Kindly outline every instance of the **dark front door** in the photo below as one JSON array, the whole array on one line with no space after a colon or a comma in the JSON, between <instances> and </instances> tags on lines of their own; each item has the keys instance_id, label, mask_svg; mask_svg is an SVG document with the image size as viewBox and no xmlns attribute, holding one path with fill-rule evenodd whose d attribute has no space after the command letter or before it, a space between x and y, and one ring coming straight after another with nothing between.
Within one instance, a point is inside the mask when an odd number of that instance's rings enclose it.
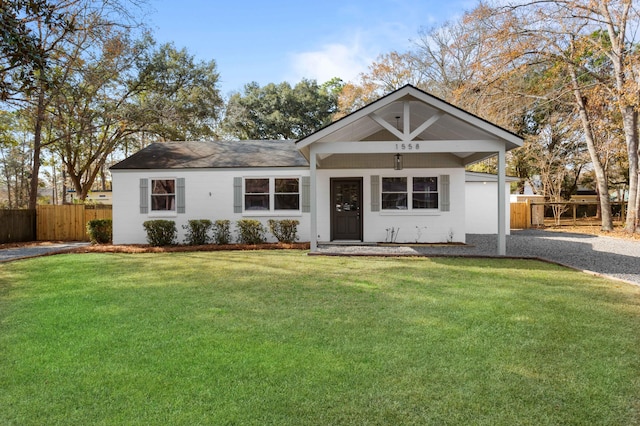
<instances>
[{"instance_id":1,"label":"dark front door","mask_svg":"<svg viewBox=\"0 0 640 426\"><path fill-rule=\"evenodd\" d=\"M361 213L362 191L362 178L335 178L331 180L331 200L332 204L331 225L331 240L353 240L362 241L362 218Z\"/></svg>"}]
</instances>

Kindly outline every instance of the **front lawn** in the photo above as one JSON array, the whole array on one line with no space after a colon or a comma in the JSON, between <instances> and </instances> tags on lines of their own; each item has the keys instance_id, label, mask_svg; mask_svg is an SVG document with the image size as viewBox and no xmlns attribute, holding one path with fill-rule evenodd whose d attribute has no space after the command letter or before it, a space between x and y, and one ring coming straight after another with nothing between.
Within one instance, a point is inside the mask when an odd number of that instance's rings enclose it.
<instances>
[{"instance_id":1,"label":"front lawn","mask_svg":"<svg viewBox=\"0 0 640 426\"><path fill-rule=\"evenodd\" d=\"M32 425L79 424L256 424L437 424L621 424L640 424L640 288L533 261L455 259L310 257L300 251L260 251L147 254L82 254L53 256L0 264L0 424Z\"/></svg>"}]
</instances>

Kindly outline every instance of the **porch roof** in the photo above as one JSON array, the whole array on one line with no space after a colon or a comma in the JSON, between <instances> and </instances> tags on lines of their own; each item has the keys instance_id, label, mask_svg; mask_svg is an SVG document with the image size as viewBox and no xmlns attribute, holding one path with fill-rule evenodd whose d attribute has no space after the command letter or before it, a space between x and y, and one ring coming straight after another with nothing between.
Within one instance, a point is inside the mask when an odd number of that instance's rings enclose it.
<instances>
[{"instance_id":1,"label":"porch roof","mask_svg":"<svg viewBox=\"0 0 640 426\"><path fill-rule=\"evenodd\" d=\"M409 84L395 91L314 133L297 141L296 145L308 160L313 145L320 161L335 154L361 154L392 153L403 151L407 154L419 152L426 153L451 154L462 165L467 165L492 156L503 146L506 151L522 146L524 140L516 134L460 109Z\"/></svg>"}]
</instances>

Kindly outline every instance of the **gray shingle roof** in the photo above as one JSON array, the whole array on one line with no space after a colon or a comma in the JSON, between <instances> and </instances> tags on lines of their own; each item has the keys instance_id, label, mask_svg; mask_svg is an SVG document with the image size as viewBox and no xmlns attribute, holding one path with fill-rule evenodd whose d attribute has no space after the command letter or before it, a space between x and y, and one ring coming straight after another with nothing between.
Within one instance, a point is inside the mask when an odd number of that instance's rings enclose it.
<instances>
[{"instance_id":1,"label":"gray shingle roof","mask_svg":"<svg viewBox=\"0 0 640 426\"><path fill-rule=\"evenodd\" d=\"M254 141L172 142L154 143L111 167L114 170L137 169L173 169L196 168L242 168L265 167L308 167L308 161L299 153L293 140L277 141Z\"/></svg>"}]
</instances>

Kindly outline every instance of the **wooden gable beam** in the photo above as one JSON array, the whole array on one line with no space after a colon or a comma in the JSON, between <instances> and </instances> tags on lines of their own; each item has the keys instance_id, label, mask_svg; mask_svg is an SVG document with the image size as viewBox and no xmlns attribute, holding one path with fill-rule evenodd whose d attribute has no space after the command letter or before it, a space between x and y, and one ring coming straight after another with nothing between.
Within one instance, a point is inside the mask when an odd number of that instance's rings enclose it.
<instances>
[{"instance_id":1,"label":"wooden gable beam","mask_svg":"<svg viewBox=\"0 0 640 426\"><path fill-rule=\"evenodd\" d=\"M403 122L403 126L404 136L403 140L408 141L413 140L410 136L410 105L409 101L404 101L403 104L403 115L404 113Z\"/></svg>"},{"instance_id":2,"label":"wooden gable beam","mask_svg":"<svg viewBox=\"0 0 640 426\"><path fill-rule=\"evenodd\" d=\"M438 112L432 116L409 135L408 140L412 141L413 140L420 134L435 123L437 121L444 116L444 112Z\"/></svg>"},{"instance_id":3,"label":"wooden gable beam","mask_svg":"<svg viewBox=\"0 0 640 426\"><path fill-rule=\"evenodd\" d=\"M376 113L374 112L369 115L369 117L370 117L376 122L395 136L401 141L405 140L404 139L404 135L397 129L392 125L386 121Z\"/></svg>"},{"instance_id":4,"label":"wooden gable beam","mask_svg":"<svg viewBox=\"0 0 640 426\"><path fill-rule=\"evenodd\" d=\"M376 113L374 111L368 116L395 136L401 141L406 142L414 141L418 136L445 115L445 112L440 111L433 115L412 132L410 131L411 125L410 126L411 118L411 109L409 101L403 101L403 130L402 132L395 127Z\"/></svg>"}]
</instances>

